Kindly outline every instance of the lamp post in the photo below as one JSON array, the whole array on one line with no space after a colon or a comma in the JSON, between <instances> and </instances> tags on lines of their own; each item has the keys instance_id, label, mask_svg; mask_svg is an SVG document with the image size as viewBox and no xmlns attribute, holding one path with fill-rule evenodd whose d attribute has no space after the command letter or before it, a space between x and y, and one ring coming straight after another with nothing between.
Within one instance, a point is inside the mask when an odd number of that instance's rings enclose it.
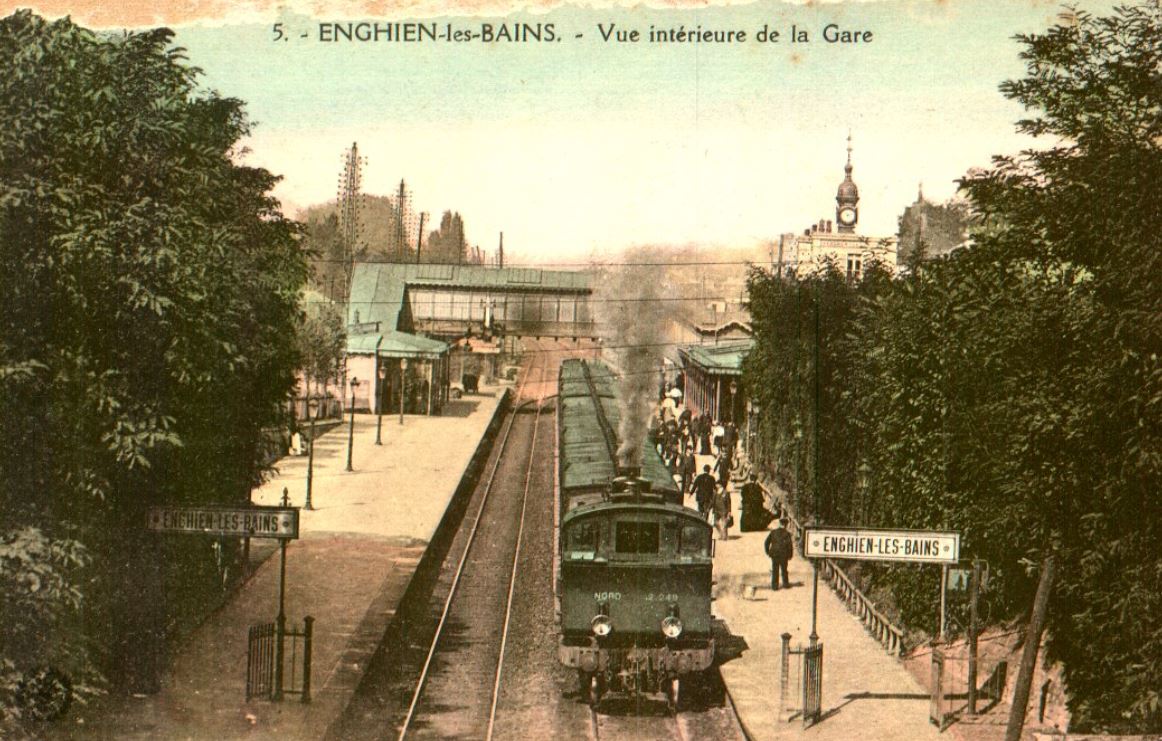
<instances>
[{"instance_id":1,"label":"lamp post","mask_svg":"<svg viewBox=\"0 0 1162 741\"><path fill-rule=\"evenodd\" d=\"M401 358L401 369L400 373L401 377L401 389L400 412L399 423L402 425L404 421L404 412L407 388L406 385L406 374L408 363L406 358Z\"/></svg>"},{"instance_id":2,"label":"lamp post","mask_svg":"<svg viewBox=\"0 0 1162 741\"><path fill-rule=\"evenodd\" d=\"M310 420L310 438L308 450L308 466L306 482L306 493L304 509L309 511L314 509L312 503L313 461L313 451L316 434L316 424L317 412L320 406L320 400L316 397L310 397L308 400L308 413Z\"/></svg>"},{"instance_id":3,"label":"lamp post","mask_svg":"<svg viewBox=\"0 0 1162 741\"><path fill-rule=\"evenodd\" d=\"M729 416L725 418L732 422L735 420L735 403L738 386L736 380L731 380L729 385L730 395L730 403L728 408Z\"/></svg>"},{"instance_id":4,"label":"lamp post","mask_svg":"<svg viewBox=\"0 0 1162 741\"><path fill-rule=\"evenodd\" d=\"M355 391L359 384L357 377L352 377L350 382L351 388L350 416L349 431L349 439L347 457L346 471L353 471L352 462L353 439L354 417Z\"/></svg>"},{"instance_id":5,"label":"lamp post","mask_svg":"<svg viewBox=\"0 0 1162 741\"><path fill-rule=\"evenodd\" d=\"M748 399L746 403L747 417L747 426L746 430L747 442L746 449L748 461L753 468L754 462L754 419L757 414L757 409L752 400Z\"/></svg>"},{"instance_id":6,"label":"lamp post","mask_svg":"<svg viewBox=\"0 0 1162 741\"><path fill-rule=\"evenodd\" d=\"M380 364L377 370L377 374L379 381L376 387L376 394L377 428L375 444L381 446L381 434L383 410L383 384L387 375L387 369Z\"/></svg>"}]
</instances>

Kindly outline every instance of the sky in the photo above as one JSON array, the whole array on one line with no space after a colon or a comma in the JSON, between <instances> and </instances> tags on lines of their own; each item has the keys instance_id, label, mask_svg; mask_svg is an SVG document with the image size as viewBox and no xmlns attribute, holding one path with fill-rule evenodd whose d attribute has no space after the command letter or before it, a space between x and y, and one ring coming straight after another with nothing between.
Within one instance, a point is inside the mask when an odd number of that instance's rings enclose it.
<instances>
[{"instance_id":1,"label":"sky","mask_svg":"<svg viewBox=\"0 0 1162 741\"><path fill-rule=\"evenodd\" d=\"M364 192L388 195L404 178L431 224L447 208L463 214L469 241L492 251L503 230L506 255L530 261L569 261L643 244L761 249L784 232L799 231L820 219L832 219L851 132L853 176L861 192L859 234L892 235L902 209L916 199L919 183L930 200L949 199L966 170L1032 143L1013 132L1022 109L998 93L999 82L1023 75L1015 34L1041 31L1058 20L1059 3L1032 1L883 0L797 4L760 2L678 8L563 6L500 14L447 16L429 4L397 10L375 1L341 12L318 3L278 7L159 4L145 17L140 3L97 7L54 0L40 11L102 26L169 23L208 88L244 101L254 126L245 161L284 176L276 191L287 212L334 198L344 152L355 141L364 157ZM538 43L431 42L322 42L319 23L376 22L422 21L480 33L482 24L553 24L558 41ZM744 44L649 43L649 27L747 31ZM826 26L872 32L871 43L827 43L821 35ZM600 30L611 25L643 34L638 43L603 41ZM759 43L754 36L764 27L781 32L778 43ZM792 25L811 40L791 43Z\"/></svg>"}]
</instances>

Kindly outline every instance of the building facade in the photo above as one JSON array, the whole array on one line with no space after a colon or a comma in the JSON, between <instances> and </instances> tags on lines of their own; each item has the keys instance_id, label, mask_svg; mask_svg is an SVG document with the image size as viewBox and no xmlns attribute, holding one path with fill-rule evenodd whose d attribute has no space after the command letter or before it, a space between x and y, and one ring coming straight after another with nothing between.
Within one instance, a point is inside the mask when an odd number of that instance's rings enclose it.
<instances>
[{"instance_id":1,"label":"building facade","mask_svg":"<svg viewBox=\"0 0 1162 741\"><path fill-rule=\"evenodd\" d=\"M821 220L804 230L802 234L786 233L779 238L777 262L780 273L790 275L806 275L822 269L828 262L852 280L858 280L873 261L877 261L894 274L898 269L898 238L894 235L878 237L860 234L858 230L859 212L859 190L852 177L851 144L849 135L844 178L837 189L834 223L831 219Z\"/></svg>"}]
</instances>

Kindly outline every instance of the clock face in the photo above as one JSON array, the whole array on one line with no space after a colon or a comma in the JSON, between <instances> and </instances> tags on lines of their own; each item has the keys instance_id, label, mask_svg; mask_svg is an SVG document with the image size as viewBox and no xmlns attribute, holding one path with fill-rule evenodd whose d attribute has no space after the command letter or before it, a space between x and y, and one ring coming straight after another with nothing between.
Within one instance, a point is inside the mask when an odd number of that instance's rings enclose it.
<instances>
[{"instance_id":1,"label":"clock face","mask_svg":"<svg viewBox=\"0 0 1162 741\"><path fill-rule=\"evenodd\" d=\"M840 210L839 217L842 222L846 224L850 224L854 223L857 214L853 208L847 207Z\"/></svg>"}]
</instances>

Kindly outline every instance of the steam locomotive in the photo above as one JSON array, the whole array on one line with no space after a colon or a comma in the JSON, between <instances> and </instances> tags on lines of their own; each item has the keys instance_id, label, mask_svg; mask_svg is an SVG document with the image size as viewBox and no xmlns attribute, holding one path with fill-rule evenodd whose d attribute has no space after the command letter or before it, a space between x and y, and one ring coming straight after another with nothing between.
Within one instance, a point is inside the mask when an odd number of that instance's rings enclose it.
<instances>
[{"instance_id":1,"label":"steam locomotive","mask_svg":"<svg viewBox=\"0 0 1162 741\"><path fill-rule=\"evenodd\" d=\"M710 668L714 658L714 640L711 633L712 538L710 525L695 511L682 506L682 494L654 447L640 440L640 466L619 466L616 426L620 420L616 375L604 364L570 359L561 364L557 402L559 535L557 541L557 592L560 612L558 658L563 665L577 670L582 695L595 706L606 692L664 694L672 710L679 706L682 680Z\"/></svg>"}]
</instances>

